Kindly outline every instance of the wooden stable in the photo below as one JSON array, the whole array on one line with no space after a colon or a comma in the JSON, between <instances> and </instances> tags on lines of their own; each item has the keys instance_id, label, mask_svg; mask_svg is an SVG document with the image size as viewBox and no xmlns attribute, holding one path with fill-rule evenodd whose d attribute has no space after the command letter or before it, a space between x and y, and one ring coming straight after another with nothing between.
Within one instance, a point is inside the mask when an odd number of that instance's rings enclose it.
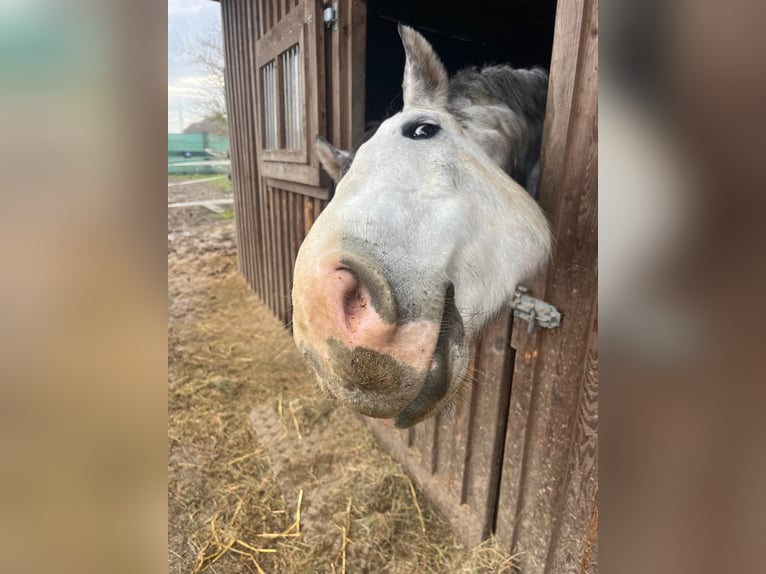
<instances>
[{"instance_id":1,"label":"wooden stable","mask_svg":"<svg viewBox=\"0 0 766 574\"><path fill-rule=\"evenodd\" d=\"M434 45L450 72L466 64L505 60L517 66L540 65L551 70L538 200L550 219L555 238L555 253L546 274L528 285L532 295L559 307L565 318L558 330L527 332L527 324L505 313L494 322L476 347L474 366L479 379L453 410L405 431L391 430L370 420L369 425L382 446L401 462L466 543L475 543L492 534L511 552L521 553L520 572L597 572L597 489L597 90L598 0L546 2L475 0L469 8L458 2L429 3L420 1L222 0L227 93L240 270L256 294L285 324L289 324L292 269L298 249L313 222L332 197L332 186L318 165L313 146L314 134L322 134L338 147L349 149L361 138L367 124L397 110L404 56L395 31L396 20L417 27Z\"/></svg>"}]
</instances>

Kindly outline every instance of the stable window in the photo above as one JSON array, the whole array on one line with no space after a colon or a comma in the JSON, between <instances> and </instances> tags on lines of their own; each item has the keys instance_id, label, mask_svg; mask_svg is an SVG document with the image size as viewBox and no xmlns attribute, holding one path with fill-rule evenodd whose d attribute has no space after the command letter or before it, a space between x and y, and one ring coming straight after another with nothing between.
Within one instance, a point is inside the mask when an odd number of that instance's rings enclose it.
<instances>
[{"instance_id":1,"label":"stable window","mask_svg":"<svg viewBox=\"0 0 766 574\"><path fill-rule=\"evenodd\" d=\"M260 172L269 180L289 181L312 185L319 185L319 167L313 151L313 134L320 133L318 113L317 37L315 27L306 25L315 18L313 2L307 7L302 1L292 7L286 14L282 12L271 14L276 21L269 20L262 23L264 29L256 40L256 95L258 127L258 155ZM259 12L268 16L267 5L258 4Z\"/></svg>"},{"instance_id":2,"label":"stable window","mask_svg":"<svg viewBox=\"0 0 766 574\"><path fill-rule=\"evenodd\" d=\"M261 68L261 78L263 109L263 146L265 151L277 150L300 151L304 144L303 130L304 122L303 107L304 97L300 44L295 44Z\"/></svg>"}]
</instances>

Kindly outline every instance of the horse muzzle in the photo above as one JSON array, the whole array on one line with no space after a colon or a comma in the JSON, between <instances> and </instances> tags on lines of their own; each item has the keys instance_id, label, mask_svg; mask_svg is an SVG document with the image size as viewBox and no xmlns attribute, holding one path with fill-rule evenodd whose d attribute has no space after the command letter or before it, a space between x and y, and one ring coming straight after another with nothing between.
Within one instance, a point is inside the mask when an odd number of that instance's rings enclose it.
<instances>
[{"instance_id":1,"label":"horse muzzle","mask_svg":"<svg viewBox=\"0 0 766 574\"><path fill-rule=\"evenodd\" d=\"M408 318L401 320L400 306L390 282L380 268L359 255L333 251L317 259L299 256L296 266L293 294L293 321L295 341L328 393L363 415L381 418L397 417L397 425L414 424L435 398L443 396L449 383L449 375L446 338L450 331L441 320ZM454 319L455 313L449 313L449 320Z\"/></svg>"}]
</instances>

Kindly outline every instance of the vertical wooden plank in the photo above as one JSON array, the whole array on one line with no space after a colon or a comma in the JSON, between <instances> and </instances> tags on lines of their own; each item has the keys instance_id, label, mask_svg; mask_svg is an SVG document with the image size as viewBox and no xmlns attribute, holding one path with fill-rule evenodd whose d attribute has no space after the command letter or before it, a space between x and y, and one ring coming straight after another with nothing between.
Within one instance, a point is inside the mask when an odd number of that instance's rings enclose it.
<instances>
[{"instance_id":1,"label":"vertical wooden plank","mask_svg":"<svg viewBox=\"0 0 766 574\"><path fill-rule=\"evenodd\" d=\"M350 63L352 56L351 49L351 32L352 2L348 1L339 6L338 29L335 35L338 44L340 69L337 78L340 110L339 125L339 143L342 148L347 149L351 148L353 144L349 140L351 117L351 102L349 98L350 93L351 69Z\"/></svg>"},{"instance_id":2,"label":"vertical wooden plank","mask_svg":"<svg viewBox=\"0 0 766 574\"><path fill-rule=\"evenodd\" d=\"M347 109L343 142L345 149L352 149L357 142L361 141L365 126L365 96L366 74L366 33L367 25L366 2L359 0L351 0L345 4L350 7L345 22L347 31L344 38L346 52L348 56L346 63L344 93Z\"/></svg>"},{"instance_id":3,"label":"vertical wooden plank","mask_svg":"<svg viewBox=\"0 0 766 574\"><path fill-rule=\"evenodd\" d=\"M597 513L598 470L597 466L598 450L598 361L597 312L594 312L584 372L580 384L578 403L566 469L565 487L554 512L555 526L546 562L548 572L556 572L555 564L570 564L572 571L595 572L597 554L593 554L593 547L597 542L598 530ZM575 570L574 565L580 566Z\"/></svg>"},{"instance_id":4,"label":"vertical wooden plank","mask_svg":"<svg viewBox=\"0 0 766 574\"><path fill-rule=\"evenodd\" d=\"M286 94L285 89L285 72L283 64L283 58L279 56L274 59L277 68L276 77L276 111L277 113L276 122L278 134L277 144L277 148L283 148L285 144L285 98Z\"/></svg>"},{"instance_id":5,"label":"vertical wooden plank","mask_svg":"<svg viewBox=\"0 0 766 574\"><path fill-rule=\"evenodd\" d=\"M438 415L438 430L436 440L436 465L435 472L442 478L449 489L453 492L460 492L460 488L455 486L456 480L452 472L453 443L455 428L455 409L457 408L460 397L449 408ZM459 499L459 495L455 498Z\"/></svg>"},{"instance_id":6,"label":"vertical wooden plank","mask_svg":"<svg viewBox=\"0 0 766 574\"><path fill-rule=\"evenodd\" d=\"M313 209L314 205L314 200L308 196L303 198L304 205L303 209L304 213L304 238L308 233L313 225L314 219L314 213Z\"/></svg>"},{"instance_id":7,"label":"vertical wooden plank","mask_svg":"<svg viewBox=\"0 0 766 574\"><path fill-rule=\"evenodd\" d=\"M285 264L284 268L285 276L285 289L283 293L284 307L284 314L283 323L288 327L291 316L291 296L293 261L291 250L291 241L293 220L291 206L291 199L292 193L283 189L283 214L284 236L284 244Z\"/></svg>"},{"instance_id":8,"label":"vertical wooden plank","mask_svg":"<svg viewBox=\"0 0 766 574\"><path fill-rule=\"evenodd\" d=\"M288 192L279 189L279 209L280 243L279 243L281 263L281 271L282 285L280 295L281 320L286 323L289 310L288 296L289 290L289 277L291 265L289 259L289 253L288 249L289 245L288 234L289 230L287 218L286 196Z\"/></svg>"},{"instance_id":9,"label":"vertical wooden plank","mask_svg":"<svg viewBox=\"0 0 766 574\"><path fill-rule=\"evenodd\" d=\"M284 309L284 316L283 323L288 326L291 315L291 302L290 297L292 282L292 278L293 260L291 250L291 240L293 219L290 207L290 197L292 194L288 191L283 191L283 214L284 236L284 246L283 248L285 260L284 273L285 271L285 288L283 293Z\"/></svg>"},{"instance_id":10,"label":"vertical wooden plank","mask_svg":"<svg viewBox=\"0 0 766 574\"><path fill-rule=\"evenodd\" d=\"M290 326L292 318L292 299L293 273L295 261L296 228L298 224L295 206L296 198L294 193L291 192L286 195L287 204L286 208L288 215L288 225L286 243L287 243L288 263L287 267L288 273L288 280L286 293L287 313L286 325Z\"/></svg>"},{"instance_id":11,"label":"vertical wooden plank","mask_svg":"<svg viewBox=\"0 0 766 574\"><path fill-rule=\"evenodd\" d=\"M259 78L260 70L257 64L256 55L256 42L253 37L259 37L258 30L261 24L258 13L259 1L251 2L251 11L249 21L250 26L248 51L250 59L250 81L251 97L249 101L253 109L253 121L251 143L252 156L250 160L256 169L252 179L251 190L251 200L253 208L249 214L249 224L254 236L255 244L250 250L251 266L257 270L257 283L256 292L263 301L264 299L266 276L263 263L264 244L263 229L259 222L260 214L262 210L260 190L262 185L258 174L259 142L263 132L262 117L258 112L262 106L262 99Z\"/></svg>"},{"instance_id":12,"label":"vertical wooden plank","mask_svg":"<svg viewBox=\"0 0 766 574\"><path fill-rule=\"evenodd\" d=\"M593 332L596 296L597 214L597 0L582 0L558 5L543 153L540 193L540 203L549 215L557 245L547 276L531 285L532 293L558 306L564 313L563 325L555 331L529 334L514 328L512 343L517 350L501 486L497 531L499 539L514 552L522 552L523 570L541 572L576 572L580 562L572 552L588 533L560 529L562 509L577 509L577 527L586 531L592 508L568 501L574 490L581 491L578 500L592 500L597 477L587 467L572 473L572 460L585 467L592 464L588 455L574 455L573 437L578 436L578 412L594 412L595 389L586 391L589 345L595 345Z\"/></svg>"},{"instance_id":13,"label":"vertical wooden plank","mask_svg":"<svg viewBox=\"0 0 766 574\"><path fill-rule=\"evenodd\" d=\"M283 15L282 10L282 0L271 0L273 3L273 8L275 15L275 22L279 22L281 19Z\"/></svg>"},{"instance_id":14,"label":"vertical wooden plank","mask_svg":"<svg viewBox=\"0 0 766 574\"><path fill-rule=\"evenodd\" d=\"M256 71L254 64L254 53L252 3L246 2L243 7L241 26L243 34L243 56L246 69L243 75L244 81L244 93L246 105L246 143L245 148L247 156L246 161L248 168L246 180L247 184L245 188L247 211L245 216L249 237L246 251L249 282L252 288L257 290L259 271L255 261L254 253L258 247L257 230L253 224L253 217L257 207L255 200L255 186L257 186L257 168L255 148L256 143L255 139L257 127L256 117L256 108L251 104L255 102L255 93L253 89L253 78Z\"/></svg>"},{"instance_id":15,"label":"vertical wooden plank","mask_svg":"<svg viewBox=\"0 0 766 574\"><path fill-rule=\"evenodd\" d=\"M327 58L327 45L326 38L331 32L323 25L314 28L314 35L310 34L307 35L306 51L311 51L315 58L314 65L309 61L309 66L315 65L316 73L313 84L317 104L316 111L316 124L314 133L308 131L305 136L309 146L309 159L314 165L318 163L314 147L314 134L321 134L327 137L327 115L328 111L327 94L327 87L328 75L332 73L330 62ZM306 19L313 18L322 19L321 6L315 5L315 15L307 11ZM305 102L307 106L310 101L310 90L306 89ZM305 81L310 84L310 73L305 73Z\"/></svg>"},{"instance_id":16,"label":"vertical wooden plank","mask_svg":"<svg viewBox=\"0 0 766 574\"><path fill-rule=\"evenodd\" d=\"M291 269L294 269L295 262L299 248L303 240L303 231L304 227L303 216L303 203L300 195L296 194L291 194L291 211L292 215L291 232ZM292 285L293 275L291 270L291 281L290 290L292 293Z\"/></svg>"},{"instance_id":17,"label":"vertical wooden plank","mask_svg":"<svg viewBox=\"0 0 766 574\"><path fill-rule=\"evenodd\" d=\"M254 218L260 240L256 263L260 271L261 279L260 297L262 302L270 307L269 301L272 293L272 272L269 257L270 234L268 224L268 193L264 178L256 178L254 191L258 208ZM263 88L261 70L258 63L256 50L257 46L253 45L253 64L255 71L256 90L253 103L260 112L256 116L256 160L261 161L265 128ZM259 26L264 30L263 9L263 0L257 0L262 18Z\"/></svg>"},{"instance_id":18,"label":"vertical wooden plank","mask_svg":"<svg viewBox=\"0 0 766 574\"><path fill-rule=\"evenodd\" d=\"M265 251L263 263L267 271L267 292L264 302L273 312L274 306L274 295L276 288L275 268L273 254L273 229L271 211L272 213L272 204L271 191L263 177L260 183L262 207L262 215L261 219L264 232L265 244Z\"/></svg>"},{"instance_id":19,"label":"vertical wooden plank","mask_svg":"<svg viewBox=\"0 0 766 574\"><path fill-rule=\"evenodd\" d=\"M470 421L470 457L467 461L465 473L465 501L474 510L481 521L481 538L489 536L494 525L497 497L505 438L511 382L512 351L508 345L511 323L510 313L506 310L486 330L477 346L476 371L480 375L474 391L472 415Z\"/></svg>"},{"instance_id":20,"label":"vertical wooden plank","mask_svg":"<svg viewBox=\"0 0 766 574\"><path fill-rule=\"evenodd\" d=\"M231 61L232 34L230 27L230 12L229 7L221 5L221 9L224 55L226 63ZM228 118L229 126L231 126L233 115L234 105L231 87L232 85L232 71L229 65L224 68L224 88L227 110L229 111ZM238 238L242 236L242 209L236 186L234 188L234 202L235 224ZM230 128L230 155L232 158L232 173L234 170L234 130ZM243 269L242 262L242 252L238 248L237 255L238 268L241 273Z\"/></svg>"},{"instance_id":21,"label":"vertical wooden plank","mask_svg":"<svg viewBox=\"0 0 766 574\"><path fill-rule=\"evenodd\" d=\"M282 276L283 266L281 252L281 234L280 217L279 190L269 184L268 188L270 203L270 215L272 231L272 249L271 258L274 266L275 278L275 287L273 295L273 312L281 321L282 315L282 310L283 274Z\"/></svg>"},{"instance_id":22,"label":"vertical wooden plank","mask_svg":"<svg viewBox=\"0 0 766 574\"><path fill-rule=\"evenodd\" d=\"M262 36L262 31L261 4L261 0L253 0L253 4L255 15L255 25L254 29L256 40L260 39Z\"/></svg>"},{"instance_id":23,"label":"vertical wooden plank","mask_svg":"<svg viewBox=\"0 0 766 574\"><path fill-rule=\"evenodd\" d=\"M292 290L294 279L294 267L298 251L303 239L302 235L303 223L303 211L301 197L297 194L291 194L292 201L291 206L292 217L291 232L291 265L290 300L290 323L292 326Z\"/></svg>"},{"instance_id":24,"label":"vertical wooden plank","mask_svg":"<svg viewBox=\"0 0 766 574\"><path fill-rule=\"evenodd\" d=\"M418 450L423 467L431 474L435 471L436 456L435 443L435 420L431 418L416 425L412 428L413 434L412 446Z\"/></svg>"},{"instance_id":25,"label":"vertical wooden plank","mask_svg":"<svg viewBox=\"0 0 766 574\"><path fill-rule=\"evenodd\" d=\"M323 112L326 106L323 89L325 69L324 62L324 40L325 28L322 22L321 5L315 0L307 0L302 7L303 13L303 20L306 32L305 39L300 46L300 60L303 64L299 89L303 89L303 96L299 116L305 123L305 129L301 130L303 140L307 149L307 160L314 170L316 176L315 185L320 183L319 174L320 170L314 147L314 136L318 133L324 133L324 123Z\"/></svg>"},{"instance_id":26,"label":"vertical wooden plank","mask_svg":"<svg viewBox=\"0 0 766 574\"><path fill-rule=\"evenodd\" d=\"M302 213L302 208L299 196L291 192L288 196L288 211L290 215L289 222L289 243L290 263L289 268L288 299L288 326L292 327L292 291L294 275L293 271L297 254L298 246L300 243L299 235L302 228L302 223L301 219Z\"/></svg>"},{"instance_id":27,"label":"vertical wooden plank","mask_svg":"<svg viewBox=\"0 0 766 574\"><path fill-rule=\"evenodd\" d=\"M557 5L557 9L553 50L551 63L541 159L541 169L539 189L552 189L560 182L565 159L564 155L567 145L568 129L572 115L573 101L575 97L574 90L580 47L584 7L593 0L576 0L572 2L562 2Z\"/></svg>"},{"instance_id":28,"label":"vertical wooden plank","mask_svg":"<svg viewBox=\"0 0 766 574\"><path fill-rule=\"evenodd\" d=\"M236 179L237 193L241 215L241 229L243 243L248 244L250 240L250 231L247 226L247 221L246 217L249 207L247 203L247 176L248 166L246 162L245 141L245 127L243 123L243 101L242 86L244 70L242 64L241 34L238 17L240 5L236 3L232 3L229 8L229 29L232 34L233 42L231 53L233 72L232 76L233 82L232 89L235 103L233 133L232 141L234 145L232 161ZM246 249L240 253L240 265L246 279L250 274Z\"/></svg>"},{"instance_id":29,"label":"vertical wooden plank","mask_svg":"<svg viewBox=\"0 0 766 574\"><path fill-rule=\"evenodd\" d=\"M279 215L279 209L277 191L271 186L267 186L269 202L270 236L271 236L271 251L269 256L272 266L274 279L271 308L273 313L279 317L280 315L280 305L282 289L282 278L281 274L282 268L281 260L279 256L279 240L280 240L278 219Z\"/></svg>"},{"instance_id":30,"label":"vertical wooden plank","mask_svg":"<svg viewBox=\"0 0 766 574\"><path fill-rule=\"evenodd\" d=\"M342 117L343 119L342 94L340 80L341 72L345 67L344 56L339 37L342 27L339 25L338 30L328 29L329 40L331 64L329 67L332 71L329 95L331 99L329 103L331 125L328 126L330 137L330 141L336 145L342 148ZM339 12L345 12L345 5L339 4Z\"/></svg>"},{"instance_id":31,"label":"vertical wooden plank","mask_svg":"<svg viewBox=\"0 0 766 574\"><path fill-rule=\"evenodd\" d=\"M270 261L271 261L274 274L274 282L272 296L272 312L279 317L281 316L281 307L280 307L282 288L282 265L279 246L280 235L279 222L279 209L277 192L271 185L267 186L269 203L269 212L271 243Z\"/></svg>"},{"instance_id":32,"label":"vertical wooden plank","mask_svg":"<svg viewBox=\"0 0 766 574\"><path fill-rule=\"evenodd\" d=\"M256 72L254 64L252 23L251 9L252 5L249 1L242 5L242 12L239 25L242 31L243 61L245 68L243 76L243 90L245 113L245 136L246 140L244 148L246 155L247 172L245 189L247 210L246 219L249 236L246 251L248 263L248 281L252 289L257 289L258 268L255 262L254 252L258 246L257 231L253 223L253 215L257 208L255 201L255 188L257 184L257 168L255 148L256 110L252 104L255 100L255 94L253 90L253 76Z\"/></svg>"},{"instance_id":33,"label":"vertical wooden plank","mask_svg":"<svg viewBox=\"0 0 766 574\"><path fill-rule=\"evenodd\" d=\"M267 23L264 4L266 0L255 0L258 6L259 28L259 38L264 36L267 30Z\"/></svg>"},{"instance_id":34,"label":"vertical wooden plank","mask_svg":"<svg viewBox=\"0 0 766 574\"><path fill-rule=\"evenodd\" d=\"M224 45L226 61L229 63L226 68L226 79L227 107L229 114L230 144L231 167L233 175L236 179L240 171L239 156L238 128L236 124L238 104L236 96L235 86L237 79L237 71L233 61L233 54L236 46L235 35L232 22L233 4L221 5L222 15L222 24L224 31ZM241 194L241 185L235 182L234 189L237 230L238 235L244 235L242 219L243 210ZM244 264L241 251L238 250L238 265L244 274Z\"/></svg>"},{"instance_id":35,"label":"vertical wooden plank","mask_svg":"<svg viewBox=\"0 0 766 574\"><path fill-rule=\"evenodd\" d=\"M264 241L263 257L261 263L266 275L267 293L264 301L272 312L276 314L276 298L278 291L277 275L278 271L274 256L274 235L275 231L273 218L274 212L274 191L267 184L264 177L260 180L261 216L261 224ZM271 19L270 0L260 0L263 19L264 36L272 29L273 23ZM271 125L278 128L278 120L279 116L277 111L270 120ZM278 58L274 60L274 65L278 66ZM277 147L280 138L277 132Z\"/></svg>"},{"instance_id":36,"label":"vertical wooden plank","mask_svg":"<svg viewBox=\"0 0 766 574\"><path fill-rule=\"evenodd\" d=\"M242 254L244 274L249 283L252 278L252 270L249 265L248 250L252 240L251 231L247 224L247 215L250 210L248 195L250 165L247 159L247 124L246 120L247 110L243 104L246 100L245 91L245 77L247 73L244 45L246 40L242 28L241 14L243 7L243 3L239 2L233 6L234 25L236 44L235 56L237 81L236 86L237 100L241 102L239 108L237 138L239 145L238 153L239 167L238 173L240 185L241 204L243 208L243 239L246 247Z\"/></svg>"},{"instance_id":37,"label":"vertical wooden plank","mask_svg":"<svg viewBox=\"0 0 766 574\"><path fill-rule=\"evenodd\" d=\"M272 11L271 2L270 0L263 0L264 15L265 25L265 33L266 33L273 28L274 24Z\"/></svg>"},{"instance_id":38,"label":"vertical wooden plank","mask_svg":"<svg viewBox=\"0 0 766 574\"><path fill-rule=\"evenodd\" d=\"M280 220L282 231L283 278L282 305L282 319L284 324L288 324L290 313L290 293L292 270L293 263L290 251L290 244L291 224L290 211L288 205L288 198L291 193L285 190L280 190L280 198L281 216Z\"/></svg>"},{"instance_id":39,"label":"vertical wooden plank","mask_svg":"<svg viewBox=\"0 0 766 574\"><path fill-rule=\"evenodd\" d=\"M465 385L461 393L460 398L456 405L453 422L453 437L451 449L449 474L453 477L451 484L454 488L453 495L461 504L465 503L466 494L465 473L466 461L470 458L469 443L469 424L475 392L475 384ZM471 354L469 377L472 377L476 367L476 349L473 348Z\"/></svg>"}]
</instances>

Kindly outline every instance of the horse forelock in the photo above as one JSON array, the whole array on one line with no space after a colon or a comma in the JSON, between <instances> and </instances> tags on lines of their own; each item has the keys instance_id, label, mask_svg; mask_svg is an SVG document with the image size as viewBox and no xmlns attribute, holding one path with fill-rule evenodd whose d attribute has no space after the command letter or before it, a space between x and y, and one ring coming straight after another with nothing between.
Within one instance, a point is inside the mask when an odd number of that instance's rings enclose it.
<instances>
[{"instance_id":1,"label":"horse forelock","mask_svg":"<svg viewBox=\"0 0 766 574\"><path fill-rule=\"evenodd\" d=\"M490 65L482 68L470 67L458 71L450 80L449 87L450 109L456 111L453 104L461 98L466 98L477 104L491 104L502 103L508 106L511 110L529 120L542 122L545 112L548 77L546 72L541 68L523 69L515 69L508 65Z\"/></svg>"}]
</instances>

